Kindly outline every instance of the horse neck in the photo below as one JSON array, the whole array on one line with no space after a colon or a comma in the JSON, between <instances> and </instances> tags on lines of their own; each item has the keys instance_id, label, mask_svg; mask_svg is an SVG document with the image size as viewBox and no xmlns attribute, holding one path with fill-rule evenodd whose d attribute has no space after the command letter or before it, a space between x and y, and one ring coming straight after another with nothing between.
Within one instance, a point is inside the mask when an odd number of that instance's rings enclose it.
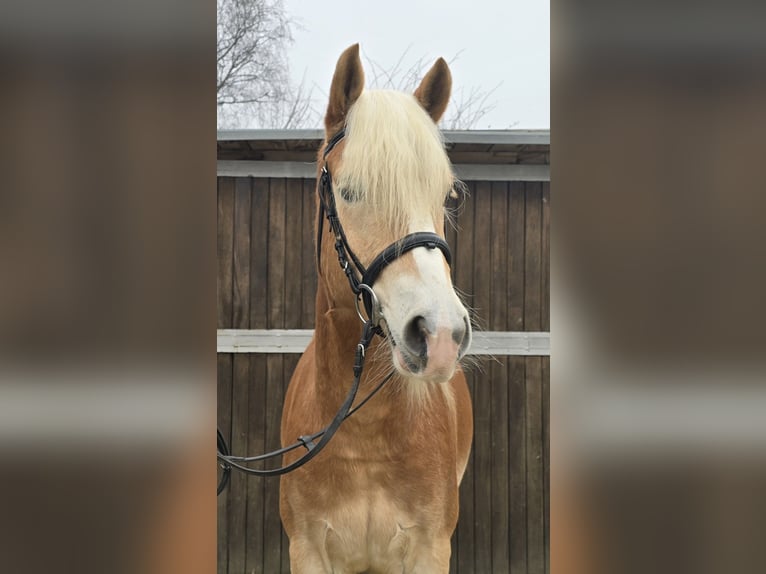
<instances>
[{"instance_id":1,"label":"horse neck","mask_svg":"<svg viewBox=\"0 0 766 574\"><path fill-rule=\"evenodd\" d=\"M411 382L395 373L378 393L343 424L343 428L357 438L355 445L363 450L374 444L381 449L380 438L385 437L385 444L407 444L411 437L412 429L430 424L442 425L452 419L449 414L454 411L454 397L449 385ZM353 304L329 306L321 286L317 294L316 329L314 341L315 387L314 399L322 419L329 421L337 412L346 397L353 382L353 365L362 327ZM365 367L354 406L358 405L393 369L388 343L375 336L366 353Z\"/></svg>"},{"instance_id":2,"label":"horse neck","mask_svg":"<svg viewBox=\"0 0 766 574\"><path fill-rule=\"evenodd\" d=\"M323 283L320 279L316 300L315 345L315 381L318 400L322 401L325 414L333 415L345 398L353 382L353 368L356 351L362 332L362 325L354 307L352 294L350 300L329 302ZM375 337L366 352L365 366L355 404L362 400L392 369L390 359L381 347L384 343L379 337ZM388 392L384 390L355 415L354 419L369 422L382 421L397 401L397 393ZM390 381L386 386L390 388L395 381Z\"/></svg>"},{"instance_id":3,"label":"horse neck","mask_svg":"<svg viewBox=\"0 0 766 574\"><path fill-rule=\"evenodd\" d=\"M315 323L315 334L317 385L326 393L334 394L336 387L348 388L352 379L353 365L356 348L362 332L362 326L353 306L353 295L349 290L349 297L339 301L328 296L328 290L321 278L317 288ZM349 379L348 385L338 382L341 380Z\"/></svg>"}]
</instances>

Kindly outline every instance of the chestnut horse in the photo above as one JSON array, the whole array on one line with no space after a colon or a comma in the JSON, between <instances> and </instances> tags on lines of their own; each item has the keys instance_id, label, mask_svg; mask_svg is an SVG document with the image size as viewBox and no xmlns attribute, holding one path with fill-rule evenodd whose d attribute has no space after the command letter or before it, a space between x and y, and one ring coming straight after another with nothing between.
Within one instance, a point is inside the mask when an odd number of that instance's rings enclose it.
<instances>
[{"instance_id":1,"label":"chestnut horse","mask_svg":"<svg viewBox=\"0 0 766 574\"><path fill-rule=\"evenodd\" d=\"M362 397L390 373L394 373L387 385L341 426L328 446L309 463L281 478L280 513L290 544L289 553L292 573L447 573L449 568L450 540L458 519L458 488L466 466L472 440L472 408L464 375L458 363L471 343L469 315L452 287L444 237L445 201L454 186L454 176L436 123L445 111L451 90L451 74L444 59L437 60L413 95L390 91L363 90L364 76L357 44L341 54L333 77L325 122L325 142L319 153L319 169L326 167L331 179L330 192L348 244L363 267L369 265L386 247L410 234L435 236L442 248L418 246L389 260L373 284L375 309L384 338L376 338L369 347L359 390ZM355 297L334 247L336 235L328 224L318 228L318 277L315 334L298 364L287 391L281 425L282 444L287 445L309 430L321 428L335 416L351 385L355 353L361 330ZM293 452L283 458L287 465L301 454Z\"/></svg>"}]
</instances>

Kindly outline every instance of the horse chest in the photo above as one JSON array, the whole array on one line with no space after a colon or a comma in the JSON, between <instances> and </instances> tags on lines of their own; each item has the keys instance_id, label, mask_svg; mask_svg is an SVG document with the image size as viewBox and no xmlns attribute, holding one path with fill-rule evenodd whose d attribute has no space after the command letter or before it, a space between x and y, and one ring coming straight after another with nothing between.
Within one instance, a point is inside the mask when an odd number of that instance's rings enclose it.
<instances>
[{"instance_id":1,"label":"horse chest","mask_svg":"<svg viewBox=\"0 0 766 574\"><path fill-rule=\"evenodd\" d=\"M394 565L404 561L413 542L418 523L418 517L399 504L391 492L380 488L374 489L350 494L347 499L328 512L323 522L324 549L329 560L334 566L352 571L363 571L369 569L386 571Z\"/></svg>"}]
</instances>

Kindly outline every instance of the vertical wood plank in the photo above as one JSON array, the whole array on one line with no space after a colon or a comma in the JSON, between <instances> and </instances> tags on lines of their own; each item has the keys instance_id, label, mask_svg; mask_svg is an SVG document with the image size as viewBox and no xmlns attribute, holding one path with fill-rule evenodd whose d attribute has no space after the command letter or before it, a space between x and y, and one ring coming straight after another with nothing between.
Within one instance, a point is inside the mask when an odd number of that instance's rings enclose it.
<instances>
[{"instance_id":1,"label":"vertical wood plank","mask_svg":"<svg viewBox=\"0 0 766 574\"><path fill-rule=\"evenodd\" d=\"M455 261L454 266L455 284L459 291L464 302L472 315L473 297L474 225L474 195L471 191L457 217L457 226L456 239L453 245ZM475 572L474 468L474 460L475 444L472 449L460 487L460 512L457 529L457 572L464 574ZM474 395L474 373L477 367L470 365L465 369L467 382L472 396Z\"/></svg>"},{"instance_id":2,"label":"vertical wood plank","mask_svg":"<svg viewBox=\"0 0 766 574\"><path fill-rule=\"evenodd\" d=\"M235 182L234 199L233 301L232 328L249 329L250 271L251 192L249 178L237 178ZM228 512L229 516L229 572L245 571L247 545L247 477L240 473L232 473ZM233 453L248 452L248 420L250 363L248 355L233 354L232 434L231 449Z\"/></svg>"},{"instance_id":3,"label":"vertical wood plank","mask_svg":"<svg viewBox=\"0 0 766 574\"><path fill-rule=\"evenodd\" d=\"M234 221L234 178L218 178L217 215L217 328L230 328L232 317L232 285Z\"/></svg>"},{"instance_id":4,"label":"vertical wood plank","mask_svg":"<svg viewBox=\"0 0 766 574\"><path fill-rule=\"evenodd\" d=\"M478 379L474 387L474 415L475 435L474 469L475 507L474 511L475 531L476 572L492 572L492 542L491 522L492 508L491 455L491 389L489 381ZM490 311L490 289L491 275L490 260L491 240L490 236L491 222L491 191L489 182L477 182L475 187L474 270L473 294L476 312L483 326L488 325L488 315Z\"/></svg>"},{"instance_id":5,"label":"vertical wood plank","mask_svg":"<svg viewBox=\"0 0 766 574\"><path fill-rule=\"evenodd\" d=\"M525 212L526 217L525 228L525 278L524 327L525 331L540 331L542 324L542 232L542 185L538 182L525 182L525 199L526 203Z\"/></svg>"},{"instance_id":6,"label":"vertical wood plank","mask_svg":"<svg viewBox=\"0 0 766 574\"><path fill-rule=\"evenodd\" d=\"M269 190L270 180L266 178L255 178L252 182L252 235L250 307L251 311L251 329L266 329L268 325L268 309L269 243L270 195Z\"/></svg>"},{"instance_id":7,"label":"vertical wood plank","mask_svg":"<svg viewBox=\"0 0 766 574\"><path fill-rule=\"evenodd\" d=\"M510 510L510 522L509 526L510 542L510 558L512 574L527 574L527 545L526 454L526 373L524 357L510 357L507 383L509 391L509 416ZM508 216L509 224L507 256L508 284L507 319L508 329L519 331L524 330L525 229L525 191L523 182L510 182L509 187L509 207Z\"/></svg>"},{"instance_id":8,"label":"vertical wood plank","mask_svg":"<svg viewBox=\"0 0 766 574\"><path fill-rule=\"evenodd\" d=\"M302 313L300 327L304 329L313 328L315 319L315 298L317 282L316 267L316 204L315 189L316 181L312 179L304 179L302 194L303 213L302 234L302 257L301 286L303 295L301 303Z\"/></svg>"},{"instance_id":9,"label":"vertical wood plank","mask_svg":"<svg viewBox=\"0 0 766 574\"><path fill-rule=\"evenodd\" d=\"M218 178L217 214L217 260L218 264L217 275L217 328L225 328L231 326L232 310L233 228L234 206L234 181L230 178ZM232 359L231 354L218 354L217 359L217 424L229 444L231 444ZM228 570L228 518L227 513L229 488L217 498L218 531L217 540L217 569L219 574L226 574Z\"/></svg>"},{"instance_id":10,"label":"vertical wood plank","mask_svg":"<svg viewBox=\"0 0 766 574\"><path fill-rule=\"evenodd\" d=\"M543 480L544 510L544 561L546 574L550 573L550 357L544 357L541 359L542 365L542 406L543 428L543 467L544 471Z\"/></svg>"},{"instance_id":11,"label":"vertical wood plank","mask_svg":"<svg viewBox=\"0 0 766 574\"><path fill-rule=\"evenodd\" d=\"M537 357L527 357L526 362L526 420L527 442L527 538L528 568L530 572L544 572L545 567L544 552L544 517L543 468L542 370L541 359ZM525 256L525 329L529 331L539 331L542 325L542 185L537 182L527 182L525 186L526 205Z\"/></svg>"},{"instance_id":12,"label":"vertical wood plank","mask_svg":"<svg viewBox=\"0 0 766 574\"><path fill-rule=\"evenodd\" d=\"M459 199L448 198L445 203L445 215L444 220L445 238L453 254L453 264L451 268L451 274L453 285L455 282L455 275L456 271L454 258L456 254L456 250L458 231L457 232L458 222L458 212L457 207Z\"/></svg>"},{"instance_id":13,"label":"vertical wood plank","mask_svg":"<svg viewBox=\"0 0 766 574\"><path fill-rule=\"evenodd\" d=\"M229 527L229 572L236 572L245 571L246 566L248 541L247 500L248 476L238 472L232 472L229 488L230 492L228 503ZM246 383L249 379L249 356L242 354L233 354L233 368L234 390L232 405L232 432L231 453L248 453L248 410L249 402L248 393L249 389Z\"/></svg>"},{"instance_id":14,"label":"vertical wood plank","mask_svg":"<svg viewBox=\"0 0 766 574\"><path fill-rule=\"evenodd\" d=\"M541 330L550 331L550 182L542 182L542 213L541 238Z\"/></svg>"},{"instance_id":15,"label":"vertical wood plank","mask_svg":"<svg viewBox=\"0 0 766 574\"><path fill-rule=\"evenodd\" d=\"M525 232L526 228L525 199L525 190L523 182L510 182L509 187L509 207L508 218L509 224L507 256L508 282L508 300L507 304L508 322L508 331L524 331L525 269Z\"/></svg>"},{"instance_id":16,"label":"vertical wood plank","mask_svg":"<svg viewBox=\"0 0 766 574\"><path fill-rule=\"evenodd\" d=\"M228 444L231 444L231 418L232 358L232 354L217 354L217 375L218 427L224 435ZM217 498L217 570L219 574L225 574L228 570L228 515L227 511L229 502L230 485Z\"/></svg>"},{"instance_id":17,"label":"vertical wood plank","mask_svg":"<svg viewBox=\"0 0 766 574\"><path fill-rule=\"evenodd\" d=\"M509 443L510 465L510 522L509 526L510 542L510 570L512 574L527 574L527 520L526 423L526 365L524 357L511 357L509 361L508 381L509 391Z\"/></svg>"},{"instance_id":18,"label":"vertical wood plank","mask_svg":"<svg viewBox=\"0 0 766 574\"><path fill-rule=\"evenodd\" d=\"M527 437L527 533L528 571L534 573L541 573L545 571L544 500L543 451L542 382L542 359L538 357L526 357L527 393L526 409Z\"/></svg>"},{"instance_id":19,"label":"vertical wood plank","mask_svg":"<svg viewBox=\"0 0 766 574\"><path fill-rule=\"evenodd\" d=\"M475 195L474 191L475 187L466 183L468 188L467 195L456 212L455 221L455 230L454 243L450 244L455 260L453 264L455 285L461 294L463 301L471 312L473 308L473 271L474 249L474 231L475 227L474 216Z\"/></svg>"},{"instance_id":20,"label":"vertical wood plank","mask_svg":"<svg viewBox=\"0 0 766 574\"><path fill-rule=\"evenodd\" d=\"M542 387L543 447L543 472L544 516L544 550L545 572L549 574L550 568L549 554L550 542L549 538L550 526L550 358L545 356L542 360ZM542 182L542 255L541 269L542 275L542 308L541 329L550 332L550 182Z\"/></svg>"},{"instance_id":21,"label":"vertical wood plank","mask_svg":"<svg viewBox=\"0 0 766 574\"><path fill-rule=\"evenodd\" d=\"M508 416L507 357L490 363L491 409L491 443L492 539L492 572L508 574L509 570L509 495ZM507 256L508 196L507 184L503 182L491 182L491 243L489 257L491 263L489 328L494 331L503 331L507 329L507 287L508 283Z\"/></svg>"},{"instance_id":22,"label":"vertical wood plank","mask_svg":"<svg viewBox=\"0 0 766 574\"><path fill-rule=\"evenodd\" d=\"M269 185L270 208L269 219L268 279L268 328L284 328L285 306L285 268L286 246L286 219L287 215L286 200L286 180L282 178L271 178Z\"/></svg>"},{"instance_id":23,"label":"vertical wood plank","mask_svg":"<svg viewBox=\"0 0 766 574\"><path fill-rule=\"evenodd\" d=\"M269 188L270 204L268 262L268 329L284 328L285 304L285 257L286 183L284 179L271 178ZM281 572L281 551L282 539L278 500L279 494L279 480L267 480L265 484L264 553L264 573ZM283 355L267 355L266 424L266 450L272 450L280 447L280 424L283 399Z\"/></svg>"},{"instance_id":24,"label":"vertical wood plank","mask_svg":"<svg viewBox=\"0 0 766 574\"><path fill-rule=\"evenodd\" d=\"M302 315L303 256L304 234L303 211L303 181L299 179L289 179L286 183L285 219L284 288L284 328L291 329L300 328Z\"/></svg>"},{"instance_id":25,"label":"vertical wood plank","mask_svg":"<svg viewBox=\"0 0 766 574\"><path fill-rule=\"evenodd\" d=\"M232 328L249 329L250 277L251 209L251 178L236 178L234 193L234 239L233 262L233 284L232 303L233 307Z\"/></svg>"},{"instance_id":26,"label":"vertical wood plank","mask_svg":"<svg viewBox=\"0 0 766 574\"><path fill-rule=\"evenodd\" d=\"M251 278L250 301L250 320L251 328L267 328L268 286L267 282L268 260L269 181L265 178L257 178L252 181L251 222L251 249L250 270ZM266 400L266 356L254 353L250 358L251 379L249 383L249 412L248 435L249 455L256 455L266 451L265 438ZM247 505L248 531L246 569L247 573L264 574L263 562L264 556L264 488L267 478L248 476L247 481Z\"/></svg>"},{"instance_id":27,"label":"vertical wood plank","mask_svg":"<svg viewBox=\"0 0 766 574\"><path fill-rule=\"evenodd\" d=\"M247 537L246 571L252 573L264 573L263 565L264 555L264 488L265 482L270 479L256 476L247 476L247 518L248 522ZM262 355L253 354L249 356L251 380L248 409L249 413L248 426L248 455L257 455L266 451L265 442L265 395L267 374L266 369L266 358Z\"/></svg>"}]
</instances>

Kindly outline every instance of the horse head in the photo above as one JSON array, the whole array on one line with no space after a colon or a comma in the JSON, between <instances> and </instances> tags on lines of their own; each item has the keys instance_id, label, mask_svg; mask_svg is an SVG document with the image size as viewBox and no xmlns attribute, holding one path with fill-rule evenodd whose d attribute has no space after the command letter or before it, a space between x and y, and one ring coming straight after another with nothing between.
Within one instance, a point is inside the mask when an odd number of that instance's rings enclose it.
<instances>
[{"instance_id":1,"label":"horse head","mask_svg":"<svg viewBox=\"0 0 766 574\"><path fill-rule=\"evenodd\" d=\"M394 368L405 377L432 382L447 382L472 340L468 313L455 291L451 279L446 243L433 241L396 252L404 237L444 237L445 203L455 184L455 178L437 124L447 107L452 83L449 67L443 59L437 60L413 94L387 90L365 90L358 45L353 45L340 56L333 77L325 120L326 142L319 154L319 164L327 170L329 192L347 243L361 267L360 275L388 249L389 254L372 284L374 311L386 336ZM333 244L337 234L324 242L319 263L320 280L334 306L353 306L355 297L340 266Z\"/></svg>"}]
</instances>

